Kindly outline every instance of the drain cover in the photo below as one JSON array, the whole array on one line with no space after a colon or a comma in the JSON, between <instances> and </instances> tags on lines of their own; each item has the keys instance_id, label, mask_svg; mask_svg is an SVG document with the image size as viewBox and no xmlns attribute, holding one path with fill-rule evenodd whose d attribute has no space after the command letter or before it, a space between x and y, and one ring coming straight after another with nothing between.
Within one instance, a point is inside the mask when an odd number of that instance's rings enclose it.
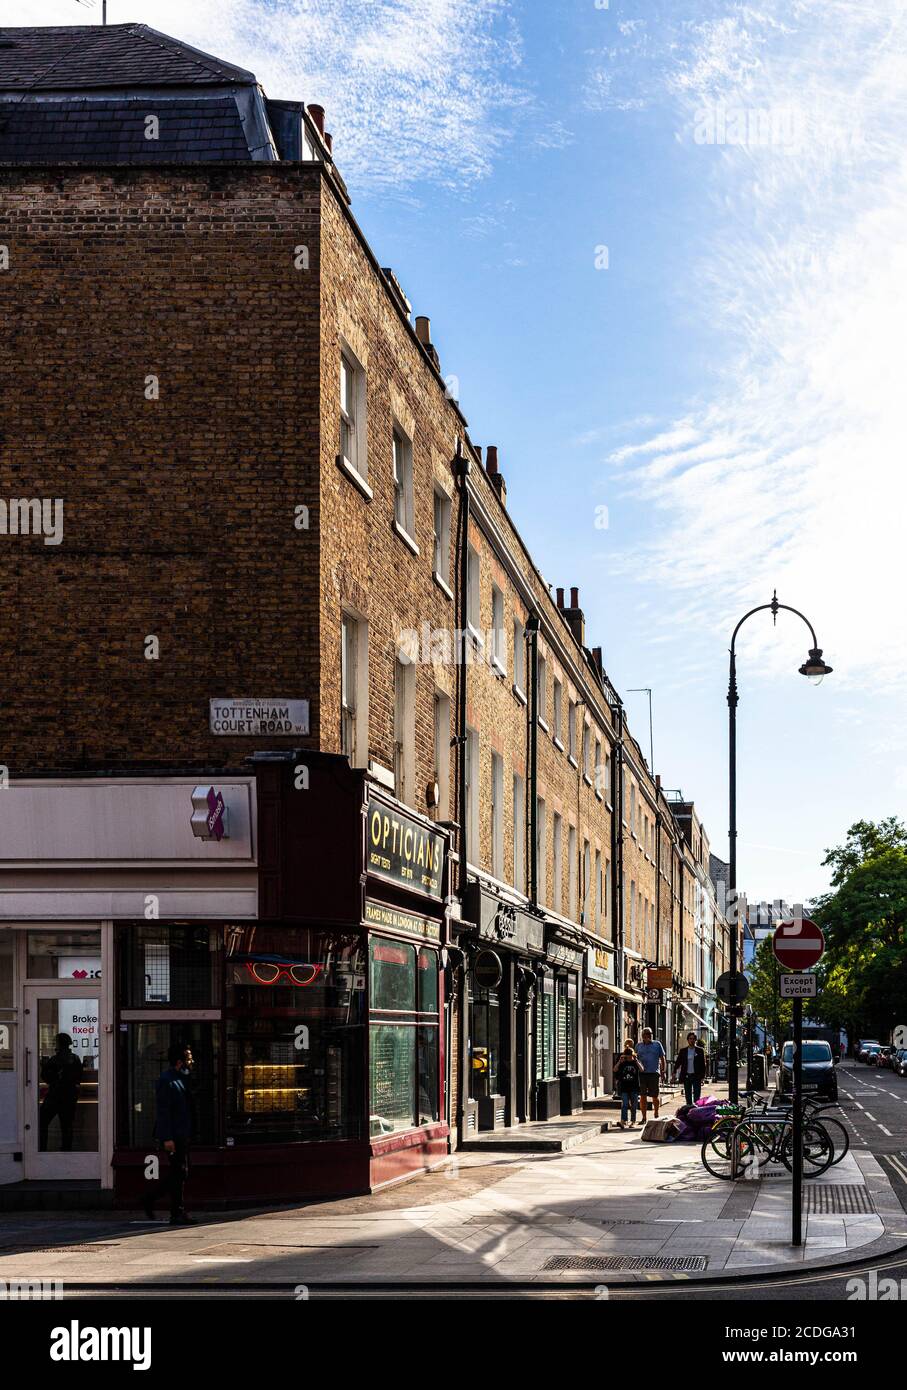
<instances>
[{"instance_id":1,"label":"drain cover","mask_svg":"<svg viewBox=\"0 0 907 1390\"><path fill-rule=\"evenodd\" d=\"M873 1214L873 1205L868 1191L865 1187L854 1184L842 1184L838 1185L811 1185L804 1189L803 1211L815 1214L853 1214L864 1213Z\"/></svg>"},{"instance_id":2,"label":"drain cover","mask_svg":"<svg viewBox=\"0 0 907 1390\"><path fill-rule=\"evenodd\" d=\"M708 1265L708 1256L677 1256L673 1257L643 1256L580 1256L555 1256L548 1259L542 1267L545 1270L651 1270L674 1271L704 1271Z\"/></svg>"}]
</instances>

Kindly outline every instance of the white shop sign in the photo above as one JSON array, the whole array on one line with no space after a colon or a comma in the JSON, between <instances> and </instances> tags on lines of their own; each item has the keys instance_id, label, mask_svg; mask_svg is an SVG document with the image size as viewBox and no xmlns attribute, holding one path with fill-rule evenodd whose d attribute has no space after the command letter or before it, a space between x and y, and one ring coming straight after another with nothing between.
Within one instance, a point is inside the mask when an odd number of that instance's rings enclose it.
<instances>
[{"instance_id":1,"label":"white shop sign","mask_svg":"<svg viewBox=\"0 0 907 1390\"><path fill-rule=\"evenodd\" d=\"M223 736L309 735L309 701L302 699L282 699L251 697L225 697L210 699L210 730L213 734Z\"/></svg>"}]
</instances>

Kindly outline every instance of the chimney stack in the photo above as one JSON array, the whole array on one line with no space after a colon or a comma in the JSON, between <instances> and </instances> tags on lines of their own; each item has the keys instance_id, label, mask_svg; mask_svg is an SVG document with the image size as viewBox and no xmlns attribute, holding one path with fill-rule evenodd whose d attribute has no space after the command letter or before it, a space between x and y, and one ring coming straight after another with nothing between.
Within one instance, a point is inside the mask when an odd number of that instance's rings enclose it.
<instances>
[{"instance_id":1,"label":"chimney stack","mask_svg":"<svg viewBox=\"0 0 907 1390\"><path fill-rule=\"evenodd\" d=\"M556 600L558 609L563 611L564 607L564 588L559 586L556 590Z\"/></svg>"},{"instance_id":2,"label":"chimney stack","mask_svg":"<svg viewBox=\"0 0 907 1390\"><path fill-rule=\"evenodd\" d=\"M308 104L307 110L323 141L325 138L325 110L323 106L316 104Z\"/></svg>"},{"instance_id":3,"label":"chimney stack","mask_svg":"<svg viewBox=\"0 0 907 1390\"><path fill-rule=\"evenodd\" d=\"M592 654L594 663L600 677L604 677L603 655L602 650L600 646L592 649Z\"/></svg>"},{"instance_id":4,"label":"chimney stack","mask_svg":"<svg viewBox=\"0 0 907 1390\"><path fill-rule=\"evenodd\" d=\"M332 154L332 134L327 132L326 132L324 137L328 152Z\"/></svg>"},{"instance_id":5,"label":"chimney stack","mask_svg":"<svg viewBox=\"0 0 907 1390\"><path fill-rule=\"evenodd\" d=\"M502 506L506 506L506 486L505 481L498 468L498 450L496 445L488 445L486 453L486 469L489 479L496 491Z\"/></svg>"},{"instance_id":6,"label":"chimney stack","mask_svg":"<svg viewBox=\"0 0 907 1390\"><path fill-rule=\"evenodd\" d=\"M441 370L438 353L431 340L431 322L428 316L420 315L415 317L415 326L416 336L427 352L437 370Z\"/></svg>"},{"instance_id":7,"label":"chimney stack","mask_svg":"<svg viewBox=\"0 0 907 1390\"><path fill-rule=\"evenodd\" d=\"M578 587L570 587L570 606L564 609L564 616L576 640L580 646L585 647L585 636L584 615L579 606L579 592Z\"/></svg>"},{"instance_id":8,"label":"chimney stack","mask_svg":"<svg viewBox=\"0 0 907 1390\"><path fill-rule=\"evenodd\" d=\"M483 446L477 445L473 445L474 450L477 456L480 465L483 461Z\"/></svg>"}]
</instances>

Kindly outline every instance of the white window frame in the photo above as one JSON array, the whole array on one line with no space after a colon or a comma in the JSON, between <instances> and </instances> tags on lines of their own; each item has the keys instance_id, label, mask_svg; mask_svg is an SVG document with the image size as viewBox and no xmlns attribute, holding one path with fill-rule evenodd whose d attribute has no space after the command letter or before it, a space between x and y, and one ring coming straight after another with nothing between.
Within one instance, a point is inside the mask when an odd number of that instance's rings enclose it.
<instances>
[{"instance_id":1,"label":"white window frame","mask_svg":"<svg viewBox=\"0 0 907 1390\"><path fill-rule=\"evenodd\" d=\"M398 653L395 664L394 677L394 758L395 794L398 799L408 805L415 807L415 683L416 669L414 663L405 658L402 653Z\"/></svg>"},{"instance_id":2,"label":"white window frame","mask_svg":"<svg viewBox=\"0 0 907 1390\"><path fill-rule=\"evenodd\" d=\"M470 543L467 547L467 625L474 639L482 642L481 625L480 564L479 553Z\"/></svg>"},{"instance_id":3,"label":"white window frame","mask_svg":"<svg viewBox=\"0 0 907 1390\"><path fill-rule=\"evenodd\" d=\"M392 454L394 493L394 530L415 554L419 553L415 537L413 460L413 441L399 423L394 419L392 430Z\"/></svg>"},{"instance_id":4,"label":"white window frame","mask_svg":"<svg viewBox=\"0 0 907 1390\"><path fill-rule=\"evenodd\" d=\"M477 730L467 729L466 740L466 772L464 832L467 862L478 866L479 846L479 805L480 797L479 774L479 736Z\"/></svg>"},{"instance_id":5,"label":"white window frame","mask_svg":"<svg viewBox=\"0 0 907 1390\"><path fill-rule=\"evenodd\" d=\"M563 682L558 678L554 676L553 683L552 708L553 728L553 740L563 750Z\"/></svg>"},{"instance_id":6,"label":"white window frame","mask_svg":"<svg viewBox=\"0 0 907 1390\"><path fill-rule=\"evenodd\" d=\"M537 797L536 806L536 825L535 829L537 874L537 901L543 906L547 906L548 885L547 876L547 810L545 800Z\"/></svg>"},{"instance_id":7,"label":"white window frame","mask_svg":"<svg viewBox=\"0 0 907 1390\"><path fill-rule=\"evenodd\" d=\"M506 675L507 665L507 640L505 626L505 610L504 593L497 584L492 584L492 622L490 639L491 643L491 664L501 675Z\"/></svg>"},{"instance_id":8,"label":"white window frame","mask_svg":"<svg viewBox=\"0 0 907 1390\"><path fill-rule=\"evenodd\" d=\"M553 815L552 837L553 853L553 901L551 905L556 912L562 912L563 898L563 820L561 815L555 811Z\"/></svg>"},{"instance_id":9,"label":"white window frame","mask_svg":"<svg viewBox=\"0 0 907 1390\"><path fill-rule=\"evenodd\" d=\"M595 854L595 915L594 920L596 933L600 935L602 930L603 916L604 887L603 878L603 864L601 850L596 849Z\"/></svg>"},{"instance_id":10,"label":"white window frame","mask_svg":"<svg viewBox=\"0 0 907 1390\"><path fill-rule=\"evenodd\" d=\"M349 758L352 767L365 767L367 762L368 726L368 623L357 613L343 608L341 615L340 748ZM347 694L352 697L352 705L347 704Z\"/></svg>"},{"instance_id":11,"label":"white window frame","mask_svg":"<svg viewBox=\"0 0 907 1390\"><path fill-rule=\"evenodd\" d=\"M570 917L575 923L578 919L578 892L577 829L572 823L568 823L568 911Z\"/></svg>"},{"instance_id":12,"label":"white window frame","mask_svg":"<svg viewBox=\"0 0 907 1390\"><path fill-rule=\"evenodd\" d=\"M434 697L435 776L439 788L438 817L442 821L450 818L450 772L451 726L450 722L451 704L450 698L446 693L436 690Z\"/></svg>"},{"instance_id":13,"label":"white window frame","mask_svg":"<svg viewBox=\"0 0 907 1390\"><path fill-rule=\"evenodd\" d=\"M537 660L538 682L537 700L538 712L538 721L541 727L547 732L549 727L547 720L547 658L540 653Z\"/></svg>"},{"instance_id":14,"label":"white window frame","mask_svg":"<svg viewBox=\"0 0 907 1390\"><path fill-rule=\"evenodd\" d=\"M340 437L338 443L338 462L351 479L370 500L373 494L368 484L366 378L364 367L346 343L341 343L338 394L338 408L340 416ZM344 366L347 370L346 404L344 404Z\"/></svg>"},{"instance_id":15,"label":"white window frame","mask_svg":"<svg viewBox=\"0 0 907 1390\"><path fill-rule=\"evenodd\" d=\"M491 791L490 804L491 826L491 847L492 855L491 872L498 880L503 880L504 868L504 768L502 755L492 751L491 764Z\"/></svg>"},{"instance_id":16,"label":"white window frame","mask_svg":"<svg viewBox=\"0 0 907 1390\"><path fill-rule=\"evenodd\" d=\"M514 827L513 838L513 886L520 892L525 894L526 890L526 798L524 777L514 772L512 784L513 800L513 823Z\"/></svg>"},{"instance_id":17,"label":"white window frame","mask_svg":"<svg viewBox=\"0 0 907 1390\"><path fill-rule=\"evenodd\" d=\"M576 730L577 706L575 701L568 701L568 756L576 765L576 747L577 743Z\"/></svg>"},{"instance_id":18,"label":"white window frame","mask_svg":"<svg viewBox=\"0 0 907 1390\"><path fill-rule=\"evenodd\" d=\"M453 597L450 587L450 535L452 502L450 496L437 484L434 489L433 512L433 573L435 579L445 591L449 597Z\"/></svg>"},{"instance_id":19,"label":"white window frame","mask_svg":"<svg viewBox=\"0 0 907 1390\"><path fill-rule=\"evenodd\" d=\"M583 924L588 925L589 914L588 910L593 890L592 877L592 867L591 846L588 839L583 840L582 871L583 879L581 913Z\"/></svg>"},{"instance_id":20,"label":"white window frame","mask_svg":"<svg viewBox=\"0 0 907 1390\"><path fill-rule=\"evenodd\" d=\"M513 689L525 703L525 677L526 663L525 640L525 629L518 617L514 616L512 626L514 654L513 659Z\"/></svg>"}]
</instances>

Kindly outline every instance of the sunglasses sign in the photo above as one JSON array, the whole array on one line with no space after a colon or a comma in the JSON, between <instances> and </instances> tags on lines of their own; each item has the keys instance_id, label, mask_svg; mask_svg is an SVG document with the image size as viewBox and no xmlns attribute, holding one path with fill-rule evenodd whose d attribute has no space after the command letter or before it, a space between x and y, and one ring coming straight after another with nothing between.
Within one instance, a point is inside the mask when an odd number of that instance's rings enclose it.
<instances>
[{"instance_id":1,"label":"sunglasses sign","mask_svg":"<svg viewBox=\"0 0 907 1390\"><path fill-rule=\"evenodd\" d=\"M367 807L367 869L370 874L436 898L442 898L442 880L444 857L444 838L412 819L401 814L377 799L369 799Z\"/></svg>"}]
</instances>

